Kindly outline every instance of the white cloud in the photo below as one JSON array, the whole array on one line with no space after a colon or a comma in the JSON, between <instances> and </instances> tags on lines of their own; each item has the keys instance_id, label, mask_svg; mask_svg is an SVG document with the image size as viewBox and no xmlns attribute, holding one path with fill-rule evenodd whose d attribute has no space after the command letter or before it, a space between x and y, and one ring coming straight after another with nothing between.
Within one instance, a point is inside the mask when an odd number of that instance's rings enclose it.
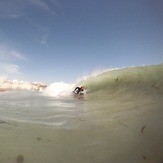
<instances>
[{"instance_id":1,"label":"white cloud","mask_svg":"<svg viewBox=\"0 0 163 163\"><path fill-rule=\"evenodd\" d=\"M1 1L0 4L0 17L9 18L16 18L22 16L24 12L23 13L24 5L20 0L13 0L15 1L11 0L7 0L9 1Z\"/></svg>"},{"instance_id":2,"label":"white cloud","mask_svg":"<svg viewBox=\"0 0 163 163\"><path fill-rule=\"evenodd\" d=\"M49 28L45 25L41 23L40 22L37 18L36 20L36 16L31 16L31 14L29 14L29 10L30 8L30 13L35 13L39 10L36 9L38 9L44 13L48 13L52 15L50 16L56 15L55 12L55 10L57 6L57 0L5 0L4 1L0 2L0 18L5 18L16 19L22 17L23 17L23 20L27 21L28 24L35 30L37 30L36 35L33 35L34 39L39 41L42 44L46 44L48 40L49 32ZM2 54L0 54L0 59L2 56ZM23 59L23 57L19 57L19 58ZM7 51L4 52L8 53ZM1 48L0 50L2 50ZM11 53L10 51L9 53ZM17 51L16 53L18 53Z\"/></svg>"},{"instance_id":3,"label":"white cloud","mask_svg":"<svg viewBox=\"0 0 163 163\"><path fill-rule=\"evenodd\" d=\"M24 59L22 60L26 59L25 56L24 56L21 54L15 51L11 51L12 56L19 59Z\"/></svg>"},{"instance_id":4,"label":"white cloud","mask_svg":"<svg viewBox=\"0 0 163 163\"><path fill-rule=\"evenodd\" d=\"M11 60L16 59L23 60L21 59L25 60L26 58L24 55L17 51L9 48L5 46L0 46L0 59L3 60Z\"/></svg>"},{"instance_id":5,"label":"white cloud","mask_svg":"<svg viewBox=\"0 0 163 163\"><path fill-rule=\"evenodd\" d=\"M27 1L39 8L43 10L52 14L55 14L53 10L51 10L49 4L48 6L47 1L39 0L29 0Z\"/></svg>"},{"instance_id":6,"label":"white cloud","mask_svg":"<svg viewBox=\"0 0 163 163\"><path fill-rule=\"evenodd\" d=\"M1 1L0 4L0 17L9 18L16 18L24 16L28 16L26 15L28 14L26 9L30 6L32 5L42 10L43 11L47 12L54 15L55 13L53 9L52 8L52 7L56 6L56 0L9 0L7 1ZM49 2L51 3L46 3Z\"/></svg>"},{"instance_id":7,"label":"white cloud","mask_svg":"<svg viewBox=\"0 0 163 163\"><path fill-rule=\"evenodd\" d=\"M0 66L0 73L4 75L4 74L7 75L5 74L10 75L17 75L21 74L19 70L19 66L14 64L6 63L1 63Z\"/></svg>"},{"instance_id":8,"label":"white cloud","mask_svg":"<svg viewBox=\"0 0 163 163\"><path fill-rule=\"evenodd\" d=\"M18 65L14 63L15 61L19 63L21 61L27 60L25 56L19 52L10 48L6 46L0 45L0 76L5 76L10 78L21 75L20 69L19 65Z\"/></svg>"}]
</instances>

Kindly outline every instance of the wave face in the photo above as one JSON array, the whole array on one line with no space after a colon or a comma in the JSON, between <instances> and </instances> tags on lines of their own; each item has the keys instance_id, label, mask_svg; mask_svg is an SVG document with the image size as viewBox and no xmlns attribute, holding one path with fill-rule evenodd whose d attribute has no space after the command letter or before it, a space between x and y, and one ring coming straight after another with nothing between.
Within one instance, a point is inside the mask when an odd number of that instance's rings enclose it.
<instances>
[{"instance_id":1,"label":"wave face","mask_svg":"<svg viewBox=\"0 0 163 163\"><path fill-rule=\"evenodd\" d=\"M159 93L163 93L163 87L162 89L163 81L163 64L159 65L144 66L138 67L131 67L119 69L110 70L106 70L100 73L91 75L80 81L72 84L67 83L63 82L56 82L52 83L43 91L44 95L51 96L59 98L63 97L70 96L75 87L78 86L84 85L86 89L87 95L89 97L94 95L102 98L105 96L125 93L142 91L145 93L153 91L159 91Z\"/></svg>"},{"instance_id":2,"label":"wave face","mask_svg":"<svg viewBox=\"0 0 163 163\"><path fill-rule=\"evenodd\" d=\"M88 93L97 93L102 95L108 93L122 93L138 91L142 91L146 92L153 91L158 91L163 94L163 64L160 65L145 66L139 67L133 67L125 68L117 70L107 71L96 76L94 76L87 78L87 79L80 82L80 85L85 85L85 86L88 91Z\"/></svg>"}]
</instances>

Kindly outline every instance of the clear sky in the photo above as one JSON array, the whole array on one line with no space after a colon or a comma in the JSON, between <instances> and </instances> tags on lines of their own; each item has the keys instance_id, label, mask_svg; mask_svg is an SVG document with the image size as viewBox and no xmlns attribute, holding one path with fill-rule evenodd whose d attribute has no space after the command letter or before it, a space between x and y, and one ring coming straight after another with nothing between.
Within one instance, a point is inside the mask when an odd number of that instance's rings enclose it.
<instances>
[{"instance_id":1,"label":"clear sky","mask_svg":"<svg viewBox=\"0 0 163 163\"><path fill-rule=\"evenodd\" d=\"M29 81L39 81L45 83L49 83L58 81L73 82L84 75L100 69L115 68L153 64L158 64L163 63L163 0L0 0L0 76L7 76L8 78Z\"/></svg>"}]
</instances>

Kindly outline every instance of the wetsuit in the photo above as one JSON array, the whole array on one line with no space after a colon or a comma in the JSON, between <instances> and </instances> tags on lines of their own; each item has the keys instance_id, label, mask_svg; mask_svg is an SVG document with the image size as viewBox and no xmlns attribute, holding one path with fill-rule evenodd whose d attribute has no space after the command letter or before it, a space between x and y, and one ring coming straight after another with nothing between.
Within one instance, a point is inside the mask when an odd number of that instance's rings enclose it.
<instances>
[{"instance_id":1,"label":"wetsuit","mask_svg":"<svg viewBox=\"0 0 163 163\"><path fill-rule=\"evenodd\" d=\"M79 87L76 87L74 91L72 92L76 92L74 93L79 94L82 90L83 92L83 88Z\"/></svg>"}]
</instances>

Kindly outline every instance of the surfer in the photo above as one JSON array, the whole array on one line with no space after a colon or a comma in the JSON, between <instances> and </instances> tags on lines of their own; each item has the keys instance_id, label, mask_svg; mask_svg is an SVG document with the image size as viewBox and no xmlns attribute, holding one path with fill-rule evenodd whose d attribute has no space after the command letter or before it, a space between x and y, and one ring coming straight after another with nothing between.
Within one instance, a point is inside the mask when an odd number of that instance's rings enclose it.
<instances>
[{"instance_id":1,"label":"surfer","mask_svg":"<svg viewBox=\"0 0 163 163\"><path fill-rule=\"evenodd\" d=\"M73 92L76 94L79 94L84 91L84 86L80 86L82 87L76 87Z\"/></svg>"}]
</instances>

